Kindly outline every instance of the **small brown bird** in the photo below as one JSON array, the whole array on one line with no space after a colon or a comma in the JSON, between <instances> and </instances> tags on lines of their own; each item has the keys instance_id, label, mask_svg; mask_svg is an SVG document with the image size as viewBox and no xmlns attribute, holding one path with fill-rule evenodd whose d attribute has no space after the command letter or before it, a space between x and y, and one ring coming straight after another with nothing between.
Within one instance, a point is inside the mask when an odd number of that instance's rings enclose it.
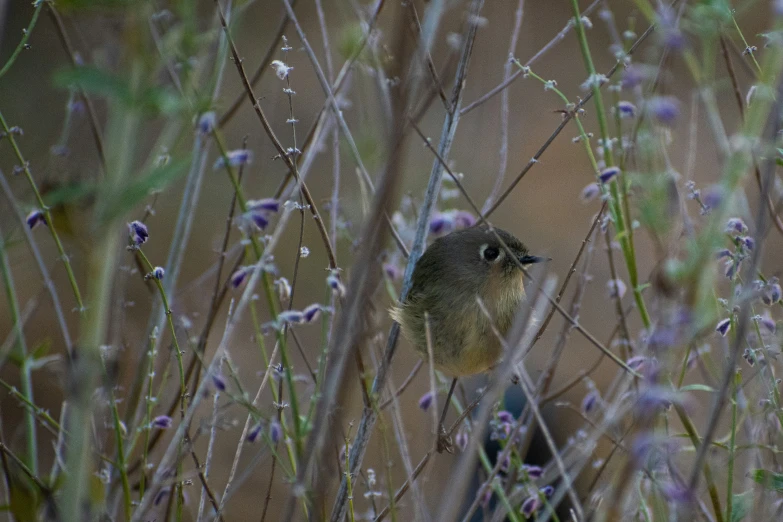
<instances>
[{"instance_id":1,"label":"small brown bird","mask_svg":"<svg viewBox=\"0 0 783 522\"><path fill-rule=\"evenodd\" d=\"M414 269L411 289L405 301L391 310L391 317L400 324L403 333L425 360L429 360L424 316L428 322L434 362L436 369L454 377L476 374L487 370L496 364L503 351L501 342L492 329L492 322L504 337L511 325L518 306L525 298L522 271L495 236L486 226L475 226L451 233L434 241L418 261ZM527 249L516 237L505 231L494 228L520 264L525 265L548 260L545 258L529 255ZM478 305L476 297L481 299L493 318L488 318Z\"/></svg>"}]
</instances>

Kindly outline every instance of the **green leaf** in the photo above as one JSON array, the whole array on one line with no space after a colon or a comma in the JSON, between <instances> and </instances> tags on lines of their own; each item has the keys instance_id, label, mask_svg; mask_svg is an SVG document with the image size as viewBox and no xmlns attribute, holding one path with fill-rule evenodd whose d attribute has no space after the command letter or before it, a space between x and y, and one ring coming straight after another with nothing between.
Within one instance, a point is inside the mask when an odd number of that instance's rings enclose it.
<instances>
[{"instance_id":1,"label":"green leaf","mask_svg":"<svg viewBox=\"0 0 783 522\"><path fill-rule=\"evenodd\" d=\"M118 99L127 105L132 105L133 99L128 81L110 73L94 67L71 67L55 72L54 81L55 85L62 88L78 88L89 94L96 94L108 98Z\"/></svg>"},{"instance_id":2,"label":"green leaf","mask_svg":"<svg viewBox=\"0 0 783 522\"><path fill-rule=\"evenodd\" d=\"M734 494L732 497L732 509L730 522L739 522L749 513L753 505L754 495L752 489L740 494Z\"/></svg>"},{"instance_id":3,"label":"green leaf","mask_svg":"<svg viewBox=\"0 0 783 522\"><path fill-rule=\"evenodd\" d=\"M170 88L149 86L133 89L129 80L118 75L90 66L61 69L54 77L55 85L62 88L77 88L89 93L118 101L129 109L136 109L154 113L171 114L181 109L184 105L180 96Z\"/></svg>"},{"instance_id":4,"label":"green leaf","mask_svg":"<svg viewBox=\"0 0 783 522\"><path fill-rule=\"evenodd\" d=\"M762 469L755 469L749 474L752 480L769 490L773 490L779 492L783 492L783 473L778 473Z\"/></svg>"},{"instance_id":5,"label":"green leaf","mask_svg":"<svg viewBox=\"0 0 783 522\"><path fill-rule=\"evenodd\" d=\"M106 223L124 215L145 200L153 190L162 190L186 171L188 161L183 159L171 161L162 166L156 168L140 178L132 181L124 188L116 191L109 199L106 212L101 217L100 223Z\"/></svg>"},{"instance_id":6,"label":"green leaf","mask_svg":"<svg viewBox=\"0 0 783 522\"><path fill-rule=\"evenodd\" d=\"M715 389L707 385L701 384L690 384L692 385L687 385L680 388L679 391L702 391L711 393L716 391Z\"/></svg>"}]
</instances>

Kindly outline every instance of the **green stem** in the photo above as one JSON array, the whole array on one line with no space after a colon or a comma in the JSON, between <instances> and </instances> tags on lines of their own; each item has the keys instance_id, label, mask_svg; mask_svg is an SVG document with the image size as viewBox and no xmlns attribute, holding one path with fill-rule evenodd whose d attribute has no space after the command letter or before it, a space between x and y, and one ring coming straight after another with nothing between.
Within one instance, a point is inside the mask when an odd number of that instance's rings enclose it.
<instances>
[{"instance_id":1,"label":"green stem","mask_svg":"<svg viewBox=\"0 0 783 522\"><path fill-rule=\"evenodd\" d=\"M738 370L734 377L732 399L732 413L731 430L729 448L727 486L726 499L727 506L726 511L726 520L730 521L733 520L733 478L735 458L736 443L737 413L737 399L736 394L741 385L741 374Z\"/></svg>"},{"instance_id":2,"label":"green stem","mask_svg":"<svg viewBox=\"0 0 783 522\"><path fill-rule=\"evenodd\" d=\"M19 310L17 297L5 246L5 241L0 230L0 267L12 321L16 331L17 351L20 367L22 393L31 405L34 401L30 364L28 359L22 319ZM34 412L28 408L25 412L27 447L26 463L33 473L38 474L37 432Z\"/></svg>"},{"instance_id":3,"label":"green stem","mask_svg":"<svg viewBox=\"0 0 783 522\"><path fill-rule=\"evenodd\" d=\"M184 367L182 359L182 352L178 343L172 312L170 308L166 293L160 279L151 277L158 289L164 308L165 313L171 333L179 372L180 390L180 411L181 417L184 422L185 412L185 406L186 388ZM177 521L182 520L184 500L184 494L182 488L182 481L178 480L176 487L177 500L176 507ZM151 274L155 269L141 249L136 251ZM177 476L180 480L182 476L182 459L177 459ZM181 439L180 444L181 451L184 443Z\"/></svg>"},{"instance_id":4,"label":"green stem","mask_svg":"<svg viewBox=\"0 0 783 522\"><path fill-rule=\"evenodd\" d=\"M38 202L39 208L44 214L46 219L46 224L56 245L60 258L64 263L69 281L76 300L79 312L83 313L85 309L75 276L68 257L65 252L58 234L54 226L53 219L50 210L45 204L33 178L27 163L18 146L11 130L1 112L0 113L0 124L5 132L6 137L9 141Z\"/></svg>"},{"instance_id":5,"label":"green stem","mask_svg":"<svg viewBox=\"0 0 783 522\"><path fill-rule=\"evenodd\" d=\"M12 66L18 57L25 48L35 26L44 4L44 0L37 0L32 18L26 29L23 30L23 37L5 64L0 71L0 78L2 78Z\"/></svg>"}]
</instances>

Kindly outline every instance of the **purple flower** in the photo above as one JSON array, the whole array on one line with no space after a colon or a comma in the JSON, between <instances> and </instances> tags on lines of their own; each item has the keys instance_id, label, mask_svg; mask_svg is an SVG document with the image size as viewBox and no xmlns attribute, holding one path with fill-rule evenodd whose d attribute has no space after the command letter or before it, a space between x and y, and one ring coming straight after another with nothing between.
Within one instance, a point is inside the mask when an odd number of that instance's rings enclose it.
<instances>
[{"instance_id":1,"label":"purple flower","mask_svg":"<svg viewBox=\"0 0 783 522\"><path fill-rule=\"evenodd\" d=\"M235 271L231 276L230 280L231 284L234 288L238 288L245 280L250 271L247 267L241 267Z\"/></svg>"},{"instance_id":2,"label":"purple flower","mask_svg":"<svg viewBox=\"0 0 783 522\"><path fill-rule=\"evenodd\" d=\"M211 376L213 384L217 390L221 391L225 391L226 389L226 382L222 375L218 374L215 374Z\"/></svg>"},{"instance_id":3,"label":"purple flower","mask_svg":"<svg viewBox=\"0 0 783 522\"><path fill-rule=\"evenodd\" d=\"M726 249L720 249L716 254L716 259L721 259L732 256L732 252L730 250Z\"/></svg>"},{"instance_id":4,"label":"purple flower","mask_svg":"<svg viewBox=\"0 0 783 522\"><path fill-rule=\"evenodd\" d=\"M432 404L434 397L433 392L427 392L419 398L418 404L419 408L423 410L423 411L427 411Z\"/></svg>"},{"instance_id":5,"label":"purple flower","mask_svg":"<svg viewBox=\"0 0 783 522\"><path fill-rule=\"evenodd\" d=\"M626 101L620 101L617 105L617 109L621 118L630 118L634 117L636 113L636 109L635 105L630 102Z\"/></svg>"},{"instance_id":6,"label":"purple flower","mask_svg":"<svg viewBox=\"0 0 783 522\"><path fill-rule=\"evenodd\" d=\"M452 217L446 214L439 213L432 217L430 224L430 233L434 235L444 235L450 232L454 229L454 221Z\"/></svg>"},{"instance_id":7,"label":"purple flower","mask_svg":"<svg viewBox=\"0 0 783 522\"><path fill-rule=\"evenodd\" d=\"M466 430L460 429L457 434L455 438L455 442L457 446L461 451L465 451L469 442L469 438Z\"/></svg>"},{"instance_id":8,"label":"purple flower","mask_svg":"<svg viewBox=\"0 0 783 522\"><path fill-rule=\"evenodd\" d=\"M253 155L251 150L246 149L239 149L231 151L217 159L213 166L214 171L226 166L227 163L230 167L235 167L248 164L252 162Z\"/></svg>"},{"instance_id":9,"label":"purple flower","mask_svg":"<svg viewBox=\"0 0 783 522\"><path fill-rule=\"evenodd\" d=\"M538 510L540 507L540 499L536 496L530 496L523 502L521 507L521 511L523 515L526 519L530 519Z\"/></svg>"},{"instance_id":10,"label":"purple flower","mask_svg":"<svg viewBox=\"0 0 783 522\"><path fill-rule=\"evenodd\" d=\"M262 429L262 427L261 423L257 423L248 433L247 437L247 441L252 443L256 441L261 433Z\"/></svg>"},{"instance_id":11,"label":"purple flower","mask_svg":"<svg viewBox=\"0 0 783 522\"><path fill-rule=\"evenodd\" d=\"M541 467L534 465L522 464L522 473L527 475L531 479L535 480L541 477L543 473L543 471Z\"/></svg>"},{"instance_id":12,"label":"purple flower","mask_svg":"<svg viewBox=\"0 0 783 522\"><path fill-rule=\"evenodd\" d=\"M719 207L723 201L724 197L724 192L722 188L718 185L712 185L704 190L702 201L703 205L709 209L713 209Z\"/></svg>"},{"instance_id":13,"label":"purple flower","mask_svg":"<svg viewBox=\"0 0 783 522\"><path fill-rule=\"evenodd\" d=\"M36 209L28 214L26 218L26 222L29 229L34 229L37 225L42 224L46 225L47 224L45 215L43 211Z\"/></svg>"},{"instance_id":14,"label":"purple flower","mask_svg":"<svg viewBox=\"0 0 783 522\"><path fill-rule=\"evenodd\" d=\"M762 299L765 304L769 305L774 304L780 301L783 294L783 292L777 278L773 277L769 281L763 294L762 295Z\"/></svg>"},{"instance_id":15,"label":"purple flower","mask_svg":"<svg viewBox=\"0 0 783 522\"><path fill-rule=\"evenodd\" d=\"M328 285L337 296L342 297L345 295L345 289L338 276L334 272L328 276L326 280Z\"/></svg>"},{"instance_id":16,"label":"purple flower","mask_svg":"<svg viewBox=\"0 0 783 522\"><path fill-rule=\"evenodd\" d=\"M497 413L498 420L503 423L511 423L514 421L514 417L510 412L503 410L502 410Z\"/></svg>"},{"instance_id":17,"label":"purple flower","mask_svg":"<svg viewBox=\"0 0 783 522\"><path fill-rule=\"evenodd\" d=\"M591 389L585 396L582 401L581 407L584 414L586 414L592 411L596 404L599 398L599 394L596 389Z\"/></svg>"},{"instance_id":18,"label":"purple flower","mask_svg":"<svg viewBox=\"0 0 783 522\"><path fill-rule=\"evenodd\" d=\"M603 184L608 182L615 178L620 172L620 169L617 167L609 167L602 170L599 176L599 181Z\"/></svg>"},{"instance_id":19,"label":"purple flower","mask_svg":"<svg viewBox=\"0 0 783 522\"><path fill-rule=\"evenodd\" d=\"M748 250L753 250L753 249L755 245L755 241L753 237L749 236L743 236L739 238L739 239L744 247Z\"/></svg>"},{"instance_id":20,"label":"purple flower","mask_svg":"<svg viewBox=\"0 0 783 522\"><path fill-rule=\"evenodd\" d=\"M551 498L554 492L554 487L550 485L540 488L539 492L542 494L547 498Z\"/></svg>"},{"instance_id":21,"label":"purple flower","mask_svg":"<svg viewBox=\"0 0 783 522\"><path fill-rule=\"evenodd\" d=\"M280 204L278 200L273 198L266 198L259 200L252 200L248 201L246 205L248 210L259 211L264 211L276 213L279 212Z\"/></svg>"},{"instance_id":22,"label":"purple flower","mask_svg":"<svg viewBox=\"0 0 783 522\"><path fill-rule=\"evenodd\" d=\"M216 117L215 113L211 111L201 114L198 120L197 126L199 133L206 135L211 133L215 127Z\"/></svg>"},{"instance_id":23,"label":"purple flower","mask_svg":"<svg viewBox=\"0 0 783 522\"><path fill-rule=\"evenodd\" d=\"M733 235L739 235L745 233L748 229L743 220L739 217L735 217L729 219L726 224L725 231Z\"/></svg>"},{"instance_id":24,"label":"purple flower","mask_svg":"<svg viewBox=\"0 0 783 522\"><path fill-rule=\"evenodd\" d=\"M302 310L304 322L309 323L313 321L319 317L322 310L321 304L312 304Z\"/></svg>"},{"instance_id":25,"label":"purple flower","mask_svg":"<svg viewBox=\"0 0 783 522\"><path fill-rule=\"evenodd\" d=\"M170 488L166 487L164 487L159 490L154 499L154 505L157 506L168 496L170 492Z\"/></svg>"},{"instance_id":26,"label":"purple flower","mask_svg":"<svg viewBox=\"0 0 783 522\"><path fill-rule=\"evenodd\" d=\"M402 272L395 264L389 263L384 263L383 268L384 272L389 279L394 280L398 280L402 276Z\"/></svg>"},{"instance_id":27,"label":"purple flower","mask_svg":"<svg viewBox=\"0 0 783 522\"><path fill-rule=\"evenodd\" d=\"M129 233L131 240L136 247L146 242L149 236L148 230L145 224L139 221L134 221L130 223L129 222L128 227Z\"/></svg>"},{"instance_id":28,"label":"purple flower","mask_svg":"<svg viewBox=\"0 0 783 522\"><path fill-rule=\"evenodd\" d=\"M151 424L153 428L162 429L166 429L170 428L173 424L171 417L165 415L161 415L154 418Z\"/></svg>"},{"instance_id":29,"label":"purple flower","mask_svg":"<svg viewBox=\"0 0 783 522\"><path fill-rule=\"evenodd\" d=\"M278 443L282 437L283 434L281 425L277 420L273 420L270 424L269 429L269 434L270 438L273 443Z\"/></svg>"},{"instance_id":30,"label":"purple flower","mask_svg":"<svg viewBox=\"0 0 783 522\"><path fill-rule=\"evenodd\" d=\"M455 227L458 229L462 229L469 228L475 225L477 219L469 212L460 210L456 212L453 219Z\"/></svg>"},{"instance_id":31,"label":"purple flower","mask_svg":"<svg viewBox=\"0 0 783 522\"><path fill-rule=\"evenodd\" d=\"M660 490L663 496L670 501L680 503L689 503L695 498L692 490L687 488L685 485L681 485L670 482L661 486Z\"/></svg>"},{"instance_id":32,"label":"purple flower","mask_svg":"<svg viewBox=\"0 0 783 522\"><path fill-rule=\"evenodd\" d=\"M617 298L622 299L626 292L627 288L625 283L620 279L612 279L607 282L607 287L610 298Z\"/></svg>"},{"instance_id":33,"label":"purple flower","mask_svg":"<svg viewBox=\"0 0 783 522\"><path fill-rule=\"evenodd\" d=\"M658 16L658 22L662 43L667 47L673 50L679 50L683 48L685 44L685 39L681 31L678 26L678 17L675 10L668 6L664 6L659 9Z\"/></svg>"},{"instance_id":34,"label":"purple flower","mask_svg":"<svg viewBox=\"0 0 783 522\"><path fill-rule=\"evenodd\" d=\"M580 197L583 202L587 202L591 201L601 193L600 187L599 187L598 183L591 183L584 187Z\"/></svg>"},{"instance_id":35,"label":"purple flower","mask_svg":"<svg viewBox=\"0 0 783 522\"><path fill-rule=\"evenodd\" d=\"M640 356L634 356L628 359L626 363L628 367L635 371L639 371L643 369L647 361L647 357L638 355Z\"/></svg>"},{"instance_id":36,"label":"purple flower","mask_svg":"<svg viewBox=\"0 0 783 522\"><path fill-rule=\"evenodd\" d=\"M679 100L670 96L662 96L658 97L654 97L648 101L648 108L653 117L660 123L667 126L672 125L679 116L680 106Z\"/></svg>"},{"instance_id":37,"label":"purple flower","mask_svg":"<svg viewBox=\"0 0 783 522\"><path fill-rule=\"evenodd\" d=\"M621 82L622 89L631 89L641 84L646 79L647 75L643 68L637 65L630 65L624 70Z\"/></svg>"},{"instance_id":38,"label":"purple flower","mask_svg":"<svg viewBox=\"0 0 783 522\"><path fill-rule=\"evenodd\" d=\"M720 333L721 336L725 337L730 330L731 326L731 320L729 317L718 322L716 326L716 331Z\"/></svg>"},{"instance_id":39,"label":"purple flower","mask_svg":"<svg viewBox=\"0 0 783 522\"><path fill-rule=\"evenodd\" d=\"M164 268L160 267L161 266L156 266L151 273L151 274L154 279L161 280L164 278L165 272Z\"/></svg>"},{"instance_id":40,"label":"purple flower","mask_svg":"<svg viewBox=\"0 0 783 522\"><path fill-rule=\"evenodd\" d=\"M302 312L294 310L289 310L278 313L277 319L280 324L288 323L289 324L298 324L304 322L304 315Z\"/></svg>"},{"instance_id":41,"label":"purple flower","mask_svg":"<svg viewBox=\"0 0 783 522\"><path fill-rule=\"evenodd\" d=\"M766 314L760 317L759 322L769 333L774 334L776 330L776 322L768 315Z\"/></svg>"}]
</instances>

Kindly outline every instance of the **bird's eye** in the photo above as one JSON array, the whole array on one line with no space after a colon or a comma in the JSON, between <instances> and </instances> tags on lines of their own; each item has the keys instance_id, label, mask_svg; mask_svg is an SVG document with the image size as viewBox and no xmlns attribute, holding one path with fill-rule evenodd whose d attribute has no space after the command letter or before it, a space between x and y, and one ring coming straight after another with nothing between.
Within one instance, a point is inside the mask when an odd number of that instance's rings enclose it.
<instances>
[{"instance_id":1,"label":"bird's eye","mask_svg":"<svg viewBox=\"0 0 783 522\"><path fill-rule=\"evenodd\" d=\"M483 258L488 261L493 261L497 259L500 253L498 247L488 246L483 250Z\"/></svg>"}]
</instances>

